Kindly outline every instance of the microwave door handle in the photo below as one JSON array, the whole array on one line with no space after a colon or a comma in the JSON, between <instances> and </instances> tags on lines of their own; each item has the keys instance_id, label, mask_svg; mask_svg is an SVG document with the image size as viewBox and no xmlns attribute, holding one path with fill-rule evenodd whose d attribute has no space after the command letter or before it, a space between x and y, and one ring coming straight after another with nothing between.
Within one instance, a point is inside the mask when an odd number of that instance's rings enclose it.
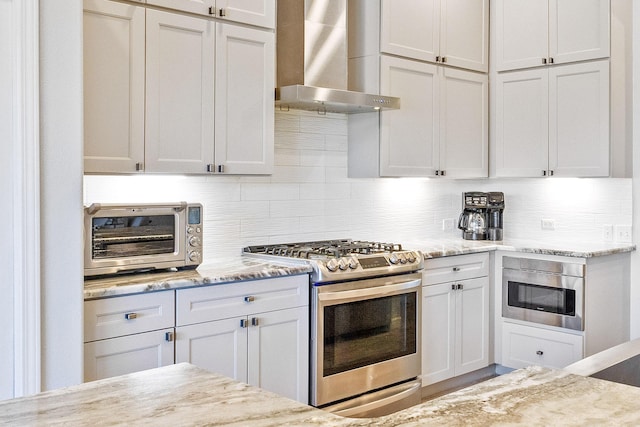
<instances>
[{"instance_id":1,"label":"microwave door handle","mask_svg":"<svg viewBox=\"0 0 640 427\"><path fill-rule=\"evenodd\" d=\"M416 279L410 281L387 285L374 287L351 290L321 293L317 295L320 301L327 301L336 302L352 300L357 298L360 299L371 296L380 297L401 293L400 291L409 290L420 287L421 283L421 279Z\"/></svg>"}]
</instances>

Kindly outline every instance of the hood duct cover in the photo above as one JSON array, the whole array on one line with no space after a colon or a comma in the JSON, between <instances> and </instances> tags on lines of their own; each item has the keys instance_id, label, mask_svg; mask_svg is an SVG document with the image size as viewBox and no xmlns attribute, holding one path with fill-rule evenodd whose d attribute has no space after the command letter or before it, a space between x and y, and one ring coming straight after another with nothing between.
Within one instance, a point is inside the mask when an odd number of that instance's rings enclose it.
<instances>
[{"instance_id":1,"label":"hood duct cover","mask_svg":"<svg viewBox=\"0 0 640 427\"><path fill-rule=\"evenodd\" d=\"M283 109L287 108L300 109L322 112L351 113L360 113L399 108L401 101L397 98L347 90L347 11L346 0L278 0L277 23L277 74L276 105Z\"/></svg>"}]
</instances>

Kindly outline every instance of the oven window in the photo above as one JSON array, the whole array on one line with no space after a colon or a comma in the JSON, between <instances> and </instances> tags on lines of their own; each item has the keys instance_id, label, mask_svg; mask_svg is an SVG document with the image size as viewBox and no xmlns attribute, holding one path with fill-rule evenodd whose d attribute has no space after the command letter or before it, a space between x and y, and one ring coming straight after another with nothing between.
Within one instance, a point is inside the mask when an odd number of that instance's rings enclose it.
<instances>
[{"instance_id":1,"label":"oven window","mask_svg":"<svg viewBox=\"0 0 640 427\"><path fill-rule=\"evenodd\" d=\"M327 376L415 353L416 349L416 292L354 302L324 307L324 352L323 375Z\"/></svg>"},{"instance_id":2,"label":"oven window","mask_svg":"<svg viewBox=\"0 0 640 427\"><path fill-rule=\"evenodd\" d=\"M508 281L508 306L524 308L539 311L559 314L571 316L575 316L575 305L576 291L572 289L551 287L518 282L514 281Z\"/></svg>"},{"instance_id":3,"label":"oven window","mask_svg":"<svg viewBox=\"0 0 640 427\"><path fill-rule=\"evenodd\" d=\"M174 253L176 246L176 221L174 215L155 215L153 216L130 216L93 218L92 223L92 253L93 259L104 259Z\"/></svg>"}]
</instances>

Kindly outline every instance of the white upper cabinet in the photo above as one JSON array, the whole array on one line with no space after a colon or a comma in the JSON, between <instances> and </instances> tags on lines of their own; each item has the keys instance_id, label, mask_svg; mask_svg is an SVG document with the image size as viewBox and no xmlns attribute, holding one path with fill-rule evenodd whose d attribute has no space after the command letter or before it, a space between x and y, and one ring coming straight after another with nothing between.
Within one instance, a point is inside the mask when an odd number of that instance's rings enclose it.
<instances>
[{"instance_id":1,"label":"white upper cabinet","mask_svg":"<svg viewBox=\"0 0 640 427\"><path fill-rule=\"evenodd\" d=\"M274 156L274 124L275 50L275 33L233 25L218 24L216 40L216 68L215 79L217 87L226 89L216 91L215 140L215 162L218 167L223 166L221 172L233 174L269 174L273 172Z\"/></svg>"},{"instance_id":2,"label":"white upper cabinet","mask_svg":"<svg viewBox=\"0 0 640 427\"><path fill-rule=\"evenodd\" d=\"M144 158L145 34L145 8L101 0L84 0L84 56L84 156L85 170L106 172L129 171L133 172L142 167Z\"/></svg>"},{"instance_id":3,"label":"white upper cabinet","mask_svg":"<svg viewBox=\"0 0 640 427\"><path fill-rule=\"evenodd\" d=\"M214 72L214 23L209 20L148 9L146 24L146 158L145 172L165 172L204 173L213 162Z\"/></svg>"},{"instance_id":4,"label":"white upper cabinet","mask_svg":"<svg viewBox=\"0 0 640 427\"><path fill-rule=\"evenodd\" d=\"M494 141L493 159L495 167L491 175L499 177L531 177L554 176L599 177L609 176L609 60L602 60L545 68L502 73L497 74L495 90Z\"/></svg>"},{"instance_id":5,"label":"white upper cabinet","mask_svg":"<svg viewBox=\"0 0 640 427\"><path fill-rule=\"evenodd\" d=\"M353 177L379 176L450 177L455 178L488 177L488 75L385 55L379 55L378 59L380 72L380 94L401 97L401 108L378 113L358 114L349 116L349 175Z\"/></svg>"},{"instance_id":6,"label":"white upper cabinet","mask_svg":"<svg viewBox=\"0 0 640 427\"><path fill-rule=\"evenodd\" d=\"M489 4L488 0L381 0L380 48L381 52L425 61L443 63L454 66L484 72L488 71L488 50Z\"/></svg>"},{"instance_id":7,"label":"white upper cabinet","mask_svg":"<svg viewBox=\"0 0 640 427\"><path fill-rule=\"evenodd\" d=\"M254 0L250 1L244 0L147 0L146 3L166 8L218 18L226 20L269 28L275 28L275 0Z\"/></svg>"},{"instance_id":8,"label":"white upper cabinet","mask_svg":"<svg viewBox=\"0 0 640 427\"><path fill-rule=\"evenodd\" d=\"M541 66L553 63L563 63L609 57L610 31L609 33L610 0L495 0L492 5L495 9L493 16L496 42L495 47L496 70L501 71Z\"/></svg>"}]
</instances>

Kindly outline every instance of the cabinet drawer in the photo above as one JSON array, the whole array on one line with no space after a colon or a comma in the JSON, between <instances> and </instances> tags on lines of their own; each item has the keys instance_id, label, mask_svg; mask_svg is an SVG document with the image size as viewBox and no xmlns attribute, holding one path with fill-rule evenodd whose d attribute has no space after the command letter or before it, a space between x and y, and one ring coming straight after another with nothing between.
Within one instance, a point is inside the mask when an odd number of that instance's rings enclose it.
<instances>
[{"instance_id":1,"label":"cabinet drawer","mask_svg":"<svg viewBox=\"0 0 640 427\"><path fill-rule=\"evenodd\" d=\"M489 272L489 253L477 253L479 254L459 255L425 260L423 274L423 285L427 285L487 276Z\"/></svg>"},{"instance_id":2,"label":"cabinet drawer","mask_svg":"<svg viewBox=\"0 0 640 427\"><path fill-rule=\"evenodd\" d=\"M579 335L554 331L512 323L504 322L502 336L502 365L516 369L534 365L560 369L583 358L583 337Z\"/></svg>"},{"instance_id":3,"label":"cabinet drawer","mask_svg":"<svg viewBox=\"0 0 640 427\"><path fill-rule=\"evenodd\" d=\"M84 334L86 342L173 327L175 319L174 291L167 291L85 301L84 306Z\"/></svg>"},{"instance_id":4,"label":"cabinet drawer","mask_svg":"<svg viewBox=\"0 0 640 427\"><path fill-rule=\"evenodd\" d=\"M240 316L256 313L309 305L309 283L307 275L299 275L276 278L202 287L181 290L177 290L176 301L176 325L179 326Z\"/></svg>"}]
</instances>

